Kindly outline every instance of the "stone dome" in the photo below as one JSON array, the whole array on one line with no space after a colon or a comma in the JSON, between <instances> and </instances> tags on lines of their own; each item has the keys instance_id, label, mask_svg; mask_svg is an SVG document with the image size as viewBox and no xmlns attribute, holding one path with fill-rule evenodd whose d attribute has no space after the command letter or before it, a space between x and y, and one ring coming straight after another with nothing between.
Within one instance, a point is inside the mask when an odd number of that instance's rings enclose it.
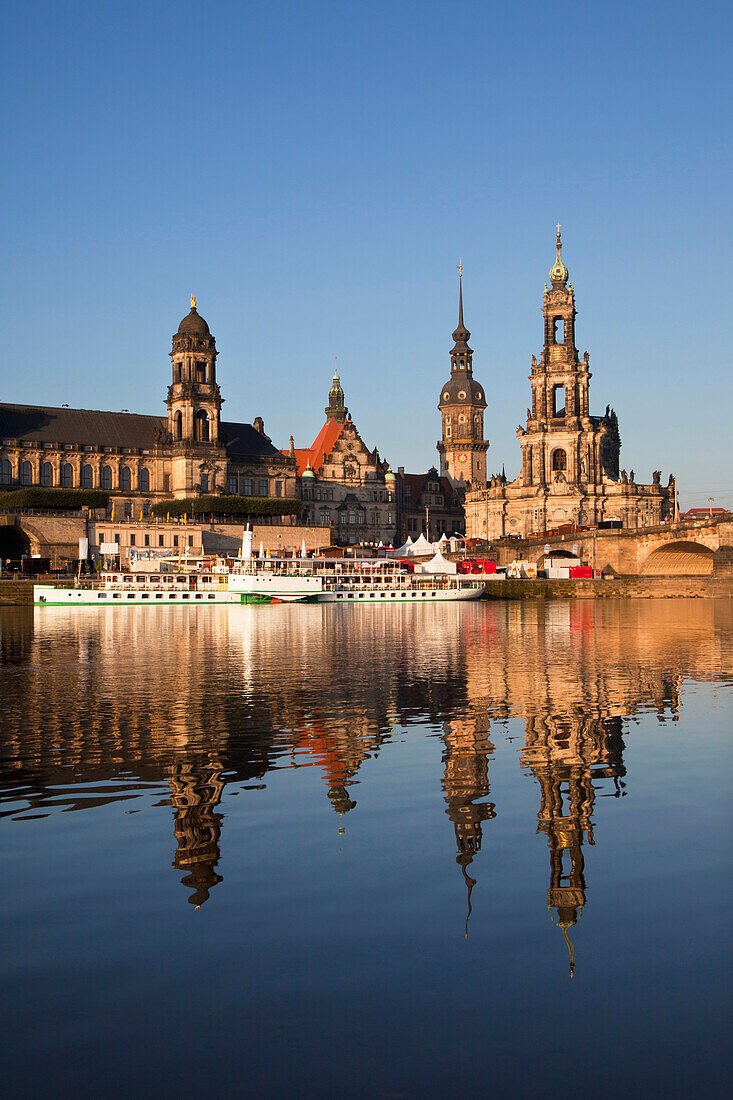
<instances>
[{"instance_id":1,"label":"stone dome","mask_svg":"<svg viewBox=\"0 0 733 1100\"><path fill-rule=\"evenodd\" d=\"M470 403L480 406L487 407L483 389L472 377L463 372L456 372L441 390L439 406L451 404L460 405Z\"/></svg>"},{"instance_id":2,"label":"stone dome","mask_svg":"<svg viewBox=\"0 0 733 1100\"><path fill-rule=\"evenodd\" d=\"M183 317L179 325L177 331L178 335L202 336L203 337L210 335L209 326L203 317L199 315L195 306L192 306L190 313Z\"/></svg>"}]
</instances>

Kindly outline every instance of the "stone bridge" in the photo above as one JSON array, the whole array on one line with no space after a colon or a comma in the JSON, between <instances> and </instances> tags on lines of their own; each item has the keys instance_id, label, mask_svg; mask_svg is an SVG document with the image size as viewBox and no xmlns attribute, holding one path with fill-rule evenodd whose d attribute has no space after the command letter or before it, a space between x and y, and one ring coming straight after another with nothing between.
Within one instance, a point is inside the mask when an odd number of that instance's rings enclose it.
<instances>
[{"instance_id":1,"label":"stone bridge","mask_svg":"<svg viewBox=\"0 0 733 1100\"><path fill-rule=\"evenodd\" d=\"M545 546L549 544L549 556L572 556L575 544L583 562L599 570L609 567L620 575L733 575L733 512L725 515L676 524L667 524L635 530L595 530L571 532L554 537L540 536L523 540L503 539L495 545L500 566L518 557L534 562L541 568L545 559Z\"/></svg>"},{"instance_id":2,"label":"stone bridge","mask_svg":"<svg viewBox=\"0 0 733 1100\"><path fill-rule=\"evenodd\" d=\"M54 566L65 560L76 560L78 556L79 538L87 536L87 523L85 515L64 516L28 515L9 512L0 512L0 558L18 558L25 553L50 558Z\"/></svg>"}]
</instances>

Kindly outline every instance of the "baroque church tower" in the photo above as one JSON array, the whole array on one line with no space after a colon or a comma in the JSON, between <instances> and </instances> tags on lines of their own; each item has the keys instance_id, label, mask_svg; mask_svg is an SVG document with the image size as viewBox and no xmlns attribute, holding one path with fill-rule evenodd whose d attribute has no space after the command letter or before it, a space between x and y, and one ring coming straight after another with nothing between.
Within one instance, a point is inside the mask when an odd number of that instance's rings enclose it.
<instances>
[{"instance_id":1,"label":"baroque church tower","mask_svg":"<svg viewBox=\"0 0 733 1100\"><path fill-rule=\"evenodd\" d=\"M172 382L167 396L168 418L168 431L173 442L218 443L222 400L219 387L216 381L216 345L207 323L197 312L196 299L192 295L190 313L183 318L173 339L171 355L172 365Z\"/></svg>"},{"instance_id":2,"label":"baroque church tower","mask_svg":"<svg viewBox=\"0 0 733 1100\"><path fill-rule=\"evenodd\" d=\"M442 438L437 445L440 456L440 474L449 478L453 485L460 488L483 487L486 483L486 453L490 444L484 438L483 416L487 405L482 389L473 378L472 363L473 352L468 343L470 333L463 324L462 267L459 263L459 323L453 334L454 346L451 352L451 378L443 387L438 406L442 419Z\"/></svg>"}]
</instances>

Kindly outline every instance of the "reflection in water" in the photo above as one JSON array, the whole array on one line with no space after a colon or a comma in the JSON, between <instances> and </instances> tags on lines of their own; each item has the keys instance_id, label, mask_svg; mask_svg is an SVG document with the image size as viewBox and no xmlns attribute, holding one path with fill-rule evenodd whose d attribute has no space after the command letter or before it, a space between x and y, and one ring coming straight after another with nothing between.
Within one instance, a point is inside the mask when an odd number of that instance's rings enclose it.
<instances>
[{"instance_id":1,"label":"reflection in water","mask_svg":"<svg viewBox=\"0 0 733 1100\"><path fill-rule=\"evenodd\" d=\"M444 809L454 828L457 863L465 882L469 917L484 826L501 810L500 794L489 801L490 728L519 717L525 728L518 761L539 787L538 831L546 835L551 863L547 904L569 945L571 974L574 966L571 932L587 901L583 848L594 843L593 812L598 790L624 796L624 719L652 711L662 720L678 720L686 678L715 679L731 673L731 611L713 600L463 605L407 609L217 608L198 614L182 609L11 610L0 614L0 656L3 678L0 812L17 820L135 800L166 784L174 813L175 865L197 909L218 885L224 790L284 770L308 767L320 770L328 803L342 817L358 808L354 790L362 765L388 748L396 733L422 722L442 736Z\"/></svg>"}]
</instances>

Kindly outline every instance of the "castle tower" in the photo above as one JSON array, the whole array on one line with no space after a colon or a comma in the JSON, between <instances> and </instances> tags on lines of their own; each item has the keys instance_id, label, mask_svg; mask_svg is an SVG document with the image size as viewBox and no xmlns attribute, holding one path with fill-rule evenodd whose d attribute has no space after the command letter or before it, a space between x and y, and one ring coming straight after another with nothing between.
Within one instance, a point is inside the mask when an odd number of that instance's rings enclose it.
<instances>
[{"instance_id":1,"label":"castle tower","mask_svg":"<svg viewBox=\"0 0 733 1100\"><path fill-rule=\"evenodd\" d=\"M463 318L462 279L462 267L459 263L459 323L453 334L454 346L451 352L451 377L442 389L438 406L442 419L442 438L436 446L440 455L440 471L442 476L447 476L456 487L467 487L469 483L475 488L486 485L486 453L490 444L484 438L483 414L487 405L482 388L473 379L472 362L473 352L468 343L470 332L466 329Z\"/></svg>"},{"instance_id":2,"label":"castle tower","mask_svg":"<svg viewBox=\"0 0 733 1100\"><path fill-rule=\"evenodd\" d=\"M328 419L333 419L342 424L344 423L348 414L348 409L345 405L344 392L340 382L339 373L335 368L332 383L329 393L329 402L324 411Z\"/></svg>"},{"instance_id":3,"label":"castle tower","mask_svg":"<svg viewBox=\"0 0 733 1100\"><path fill-rule=\"evenodd\" d=\"M172 364L172 382L168 391L168 429L173 442L218 444L222 400L216 378L216 345L207 323L197 312L196 299L192 295L190 313L183 318L173 339L171 356Z\"/></svg>"}]
</instances>

